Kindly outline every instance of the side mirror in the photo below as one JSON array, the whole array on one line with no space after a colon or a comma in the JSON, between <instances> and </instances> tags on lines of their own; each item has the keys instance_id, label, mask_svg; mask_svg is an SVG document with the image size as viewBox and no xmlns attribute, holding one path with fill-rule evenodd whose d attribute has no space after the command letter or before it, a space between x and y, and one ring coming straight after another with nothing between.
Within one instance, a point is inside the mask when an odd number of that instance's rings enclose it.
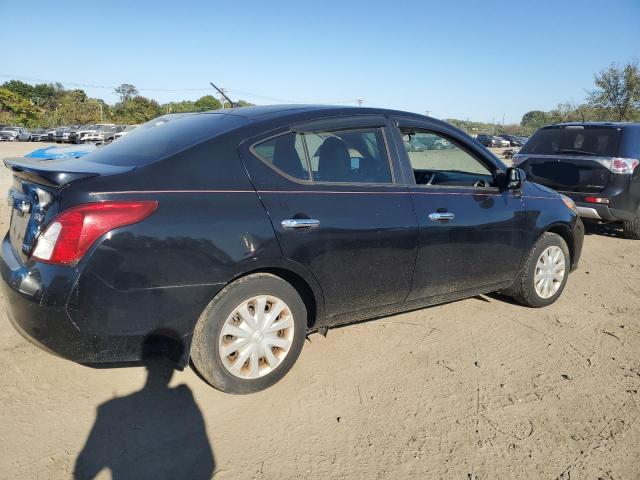
<instances>
[{"instance_id":1,"label":"side mirror","mask_svg":"<svg viewBox=\"0 0 640 480\"><path fill-rule=\"evenodd\" d=\"M524 184L526 177L526 173L522 169L514 167L509 167L506 172L506 189L509 190L517 191L521 190Z\"/></svg>"}]
</instances>

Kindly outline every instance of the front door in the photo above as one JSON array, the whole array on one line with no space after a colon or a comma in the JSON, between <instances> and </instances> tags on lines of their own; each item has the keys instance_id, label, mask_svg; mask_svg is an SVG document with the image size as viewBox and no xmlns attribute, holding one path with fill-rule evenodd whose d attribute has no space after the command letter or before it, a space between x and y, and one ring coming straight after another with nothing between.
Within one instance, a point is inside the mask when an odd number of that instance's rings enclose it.
<instances>
[{"instance_id":1,"label":"front door","mask_svg":"<svg viewBox=\"0 0 640 480\"><path fill-rule=\"evenodd\" d=\"M508 282L514 278L519 267L526 241L525 207L522 198L510 191L501 191L496 184L497 174L501 171L500 166L470 142L436 126L421 126L401 121L397 138L405 147L407 168L414 183L410 188L419 226L419 247L411 299L454 295L461 292L485 289Z\"/></svg>"},{"instance_id":2,"label":"front door","mask_svg":"<svg viewBox=\"0 0 640 480\"><path fill-rule=\"evenodd\" d=\"M288 129L266 139L253 139L250 146L243 146L242 153L252 180L269 214L284 256L308 268L319 282L324 293L326 313L330 316L358 317L379 306L402 302L410 292L417 249L417 223L407 186L394 181L400 177L397 162L387 144L390 131L384 117L364 120L362 125L343 119L335 123L315 124L312 129L300 127L293 131Z\"/></svg>"}]
</instances>

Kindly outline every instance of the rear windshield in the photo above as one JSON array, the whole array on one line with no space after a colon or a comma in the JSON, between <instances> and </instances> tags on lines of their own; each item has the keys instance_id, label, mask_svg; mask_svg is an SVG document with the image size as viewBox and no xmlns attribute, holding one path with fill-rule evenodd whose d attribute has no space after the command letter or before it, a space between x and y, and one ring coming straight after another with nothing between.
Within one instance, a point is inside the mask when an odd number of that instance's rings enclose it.
<instances>
[{"instance_id":1,"label":"rear windshield","mask_svg":"<svg viewBox=\"0 0 640 480\"><path fill-rule=\"evenodd\" d=\"M221 114L174 114L156 118L136 128L126 135L111 143L92 152L84 157L87 161L115 165L138 166L145 165L168 157L189 147L245 124L247 120L240 116Z\"/></svg>"},{"instance_id":2,"label":"rear windshield","mask_svg":"<svg viewBox=\"0 0 640 480\"><path fill-rule=\"evenodd\" d=\"M616 156L620 139L620 130L616 128L592 127L581 127L548 128L538 130L519 152L525 154L549 154L584 155L610 157Z\"/></svg>"}]
</instances>

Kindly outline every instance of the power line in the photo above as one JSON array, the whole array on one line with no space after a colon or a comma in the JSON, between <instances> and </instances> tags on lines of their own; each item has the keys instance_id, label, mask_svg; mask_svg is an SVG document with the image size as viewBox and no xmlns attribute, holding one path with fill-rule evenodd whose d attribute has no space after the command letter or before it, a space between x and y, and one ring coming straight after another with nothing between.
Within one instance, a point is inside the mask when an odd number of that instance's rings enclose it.
<instances>
[{"instance_id":1,"label":"power line","mask_svg":"<svg viewBox=\"0 0 640 480\"><path fill-rule=\"evenodd\" d=\"M251 98L281 103L307 104L311 103L330 104L343 104L358 103L359 106L363 100L349 100L329 101L313 102L272 97L232 88L223 88L224 91L246 96ZM68 87L114 90L118 86L93 84L87 84L72 82L54 81L40 78L26 77L0 73L0 77L30 82L40 82L50 84L58 83ZM204 92L211 91L211 87L197 88L177 88L173 89L161 88L135 87L138 91L157 92L184 92L191 91Z\"/></svg>"}]
</instances>

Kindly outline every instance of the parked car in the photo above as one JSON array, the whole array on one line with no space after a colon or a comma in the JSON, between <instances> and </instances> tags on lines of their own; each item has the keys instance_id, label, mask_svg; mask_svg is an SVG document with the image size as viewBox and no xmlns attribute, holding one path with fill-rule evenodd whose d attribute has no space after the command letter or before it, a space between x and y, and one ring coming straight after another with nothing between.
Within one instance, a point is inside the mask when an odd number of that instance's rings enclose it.
<instances>
[{"instance_id":1,"label":"parked car","mask_svg":"<svg viewBox=\"0 0 640 480\"><path fill-rule=\"evenodd\" d=\"M19 332L51 351L84 364L144 361L159 355L185 367L190 359L206 381L225 392L246 393L264 389L281 379L297 360L307 332L499 290L530 307L545 307L558 299L581 255L584 228L571 199L525 179L524 171L508 167L461 131L445 122L410 113L378 109L313 106L263 106L164 116L148 122L119 140L76 159L52 161L17 158L4 160L14 176L10 232L4 237L0 270L10 320ZM403 145L409 138L452 143L446 154L408 151Z\"/></svg>"},{"instance_id":2,"label":"parked car","mask_svg":"<svg viewBox=\"0 0 640 480\"><path fill-rule=\"evenodd\" d=\"M61 143L73 143L70 141L70 137L72 133L77 131L81 126L79 125L72 125L63 128L59 137L60 138L56 137L56 142ZM59 142L58 142L58 138L61 141Z\"/></svg>"},{"instance_id":3,"label":"parked car","mask_svg":"<svg viewBox=\"0 0 640 480\"><path fill-rule=\"evenodd\" d=\"M79 158L84 156L98 148L95 144L88 144L87 145L71 146L64 146L60 147L56 146L51 146L37 149L25 155L25 158L43 159L50 160L72 158Z\"/></svg>"},{"instance_id":4,"label":"parked car","mask_svg":"<svg viewBox=\"0 0 640 480\"><path fill-rule=\"evenodd\" d=\"M54 128L47 131L47 141L52 142L54 142L57 129L58 128Z\"/></svg>"},{"instance_id":5,"label":"parked car","mask_svg":"<svg viewBox=\"0 0 640 480\"><path fill-rule=\"evenodd\" d=\"M39 128L34 128L36 129L32 129L29 133L29 141L35 142L44 141L48 140L48 135L45 129Z\"/></svg>"},{"instance_id":6,"label":"parked car","mask_svg":"<svg viewBox=\"0 0 640 480\"><path fill-rule=\"evenodd\" d=\"M71 127L63 126L58 128L54 130L53 140L57 143L63 143L64 139L64 135L66 134L68 139L69 132L69 128Z\"/></svg>"},{"instance_id":7,"label":"parked car","mask_svg":"<svg viewBox=\"0 0 640 480\"><path fill-rule=\"evenodd\" d=\"M93 128L95 128L95 126L91 124L86 125L82 125L74 130L70 131L67 140L70 143L80 143L80 137L85 133L89 131Z\"/></svg>"},{"instance_id":8,"label":"parked car","mask_svg":"<svg viewBox=\"0 0 640 480\"><path fill-rule=\"evenodd\" d=\"M507 147L511 144L507 140L493 135L483 134L479 134L477 137L477 141L483 145L487 147Z\"/></svg>"},{"instance_id":9,"label":"parked car","mask_svg":"<svg viewBox=\"0 0 640 480\"><path fill-rule=\"evenodd\" d=\"M140 125L129 125L125 126L123 126L124 128L120 131L114 134L114 140L120 138L125 135L129 133L139 126Z\"/></svg>"},{"instance_id":10,"label":"parked car","mask_svg":"<svg viewBox=\"0 0 640 480\"><path fill-rule=\"evenodd\" d=\"M537 131L514 158L514 163L526 171L528 176L537 182L562 192L574 200L582 217L604 222L621 222L625 233L631 238L640 239L640 123L587 122L583 123L568 123L546 126Z\"/></svg>"},{"instance_id":11,"label":"parked car","mask_svg":"<svg viewBox=\"0 0 640 480\"><path fill-rule=\"evenodd\" d=\"M518 136L506 134L502 134L498 136L510 143L506 146L515 147L521 147L526 143L523 139L523 138Z\"/></svg>"},{"instance_id":12,"label":"parked car","mask_svg":"<svg viewBox=\"0 0 640 480\"><path fill-rule=\"evenodd\" d=\"M111 124L107 124L103 125L99 125L93 130L85 134L80 141L82 143L109 142L113 140L116 133L122 130L123 127Z\"/></svg>"},{"instance_id":13,"label":"parked car","mask_svg":"<svg viewBox=\"0 0 640 480\"><path fill-rule=\"evenodd\" d=\"M26 128L22 127L14 126L4 126L0 132L0 141L29 141L29 133Z\"/></svg>"}]
</instances>

